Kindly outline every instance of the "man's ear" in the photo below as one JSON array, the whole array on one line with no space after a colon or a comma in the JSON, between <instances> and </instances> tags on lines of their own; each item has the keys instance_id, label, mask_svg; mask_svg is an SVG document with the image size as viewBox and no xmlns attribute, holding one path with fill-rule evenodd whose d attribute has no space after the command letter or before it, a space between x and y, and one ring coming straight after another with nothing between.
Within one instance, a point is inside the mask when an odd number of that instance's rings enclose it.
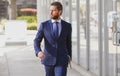
<instances>
[{"instance_id":1,"label":"man's ear","mask_svg":"<svg viewBox=\"0 0 120 76\"><path fill-rule=\"evenodd\" d=\"M62 15L62 10L59 10L59 14Z\"/></svg>"}]
</instances>

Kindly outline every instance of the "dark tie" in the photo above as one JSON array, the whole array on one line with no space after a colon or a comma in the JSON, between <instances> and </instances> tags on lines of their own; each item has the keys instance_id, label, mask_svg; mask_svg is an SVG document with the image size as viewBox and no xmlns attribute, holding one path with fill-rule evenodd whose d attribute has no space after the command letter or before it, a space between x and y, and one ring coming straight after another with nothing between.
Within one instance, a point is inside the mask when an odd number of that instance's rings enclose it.
<instances>
[{"instance_id":1,"label":"dark tie","mask_svg":"<svg viewBox=\"0 0 120 76\"><path fill-rule=\"evenodd\" d=\"M53 31L55 38L56 39L57 39L59 35L58 26L58 22L55 22L55 25Z\"/></svg>"}]
</instances>

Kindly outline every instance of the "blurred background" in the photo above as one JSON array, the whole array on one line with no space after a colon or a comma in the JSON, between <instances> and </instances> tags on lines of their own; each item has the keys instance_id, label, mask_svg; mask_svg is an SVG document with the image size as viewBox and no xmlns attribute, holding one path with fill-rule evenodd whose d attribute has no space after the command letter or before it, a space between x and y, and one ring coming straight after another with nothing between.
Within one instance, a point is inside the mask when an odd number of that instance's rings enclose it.
<instances>
[{"instance_id":1,"label":"blurred background","mask_svg":"<svg viewBox=\"0 0 120 76\"><path fill-rule=\"evenodd\" d=\"M27 76L29 75L34 76L40 76L40 75L44 76L43 69L42 69L38 59L34 56L33 41L40 23L44 21L49 19L49 8L50 4L54 1L59 1L63 4L64 10L63 8L63 13L61 18L72 24L72 48L73 52L72 53L72 63L73 69L69 69L68 72L69 70L68 76L120 76L120 0L0 0L0 76L7 76L6 74L8 74L8 76ZM33 68L35 72L33 74ZM25 71L25 70L30 70L26 72ZM44 47L43 44L42 47Z\"/></svg>"},{"instance_id":2,"label":"blurred background","mask_svg":"<svg viewBox=\"0 0 120 76\"><path fill-rule=\"evenodd\" d=\"M4 27L5 21L10 20L27 20L27 29L30 30L36 30L37 28L37 24L36 26L37 22L36 16L37 14L37 8L36 10L37 7L36 0L0 0L0 32L4 31Z\"/></svg>"}]
</instances>

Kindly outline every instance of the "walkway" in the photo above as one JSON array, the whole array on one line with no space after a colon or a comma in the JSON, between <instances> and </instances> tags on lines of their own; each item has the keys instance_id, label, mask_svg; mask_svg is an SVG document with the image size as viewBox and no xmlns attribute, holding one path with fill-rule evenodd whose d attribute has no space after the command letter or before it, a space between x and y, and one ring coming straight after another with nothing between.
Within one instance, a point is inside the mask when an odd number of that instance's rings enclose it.
<instances>
[{"instance_id":1,"label":"walkway","mask_svg":"<svg viewBox=\"0 0 120 76\"><path fill-rule=\"evenodd\" d=\"M1 46L0 49L0 76L45 76L44 68L42 64L40 62L39 58L38 58L35 56L33 47L32 38L33 38L32 34L29 34L29 43L28 45L24 45L8 46ZM68 68L68 75L66 76L81 76L83 75L79 75L81 74L73 69Z\"/></svg>"}]
</instances>

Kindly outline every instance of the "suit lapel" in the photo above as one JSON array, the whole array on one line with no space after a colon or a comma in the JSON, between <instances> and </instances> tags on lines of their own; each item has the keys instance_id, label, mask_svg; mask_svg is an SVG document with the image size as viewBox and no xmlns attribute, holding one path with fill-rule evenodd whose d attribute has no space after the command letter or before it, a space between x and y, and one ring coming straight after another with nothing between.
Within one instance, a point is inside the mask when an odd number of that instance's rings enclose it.
<instances>
[{"instance_id":1,"label":"suit lapel","mask_svg":"<svg viewBox=\"0 0 120 76\"><path fill-rule=\"evenodd\" d=\"M48 27L49 26L48 28L49 30L48 33L50 34L51 40L52 38L54 42L55 39L53 31L53 24L50 19Z\"/></svg>"},{"instance_id":2,"label":"suit lapel","mask_svg":"<svg viewBox=\"0 0 120 76\"><path fill-rule=\"evenodd\" d=\"M53 44L54 43L53 34L52 27L52 23L50 19L49 21L44 24L45 25L44 28L44 34L45 38L49 41L49 43Z\"/></svg>"},{"instance_id":3,"label":"suit lapel","mask_svg":"<svg viewBox=\"0 0 120 76\"><path fill-rule=\"evenodd\" d=\"M64 29L64 22L65 21L61 20L61 31L59 37L60 39L61 36L64 32L63 33Z\"/></svg>"},{"instance_id":4,"label":"suit lapel","mask_svg":"<svg viewBox=\"0 0 120 76\"><path fill-rule=\"evenodd\" d=\"M53 33L53 25L50 19L48 25L50 27L48 27L50 35L53 37L54 36Z\"/></svg>"}]
</instances>

